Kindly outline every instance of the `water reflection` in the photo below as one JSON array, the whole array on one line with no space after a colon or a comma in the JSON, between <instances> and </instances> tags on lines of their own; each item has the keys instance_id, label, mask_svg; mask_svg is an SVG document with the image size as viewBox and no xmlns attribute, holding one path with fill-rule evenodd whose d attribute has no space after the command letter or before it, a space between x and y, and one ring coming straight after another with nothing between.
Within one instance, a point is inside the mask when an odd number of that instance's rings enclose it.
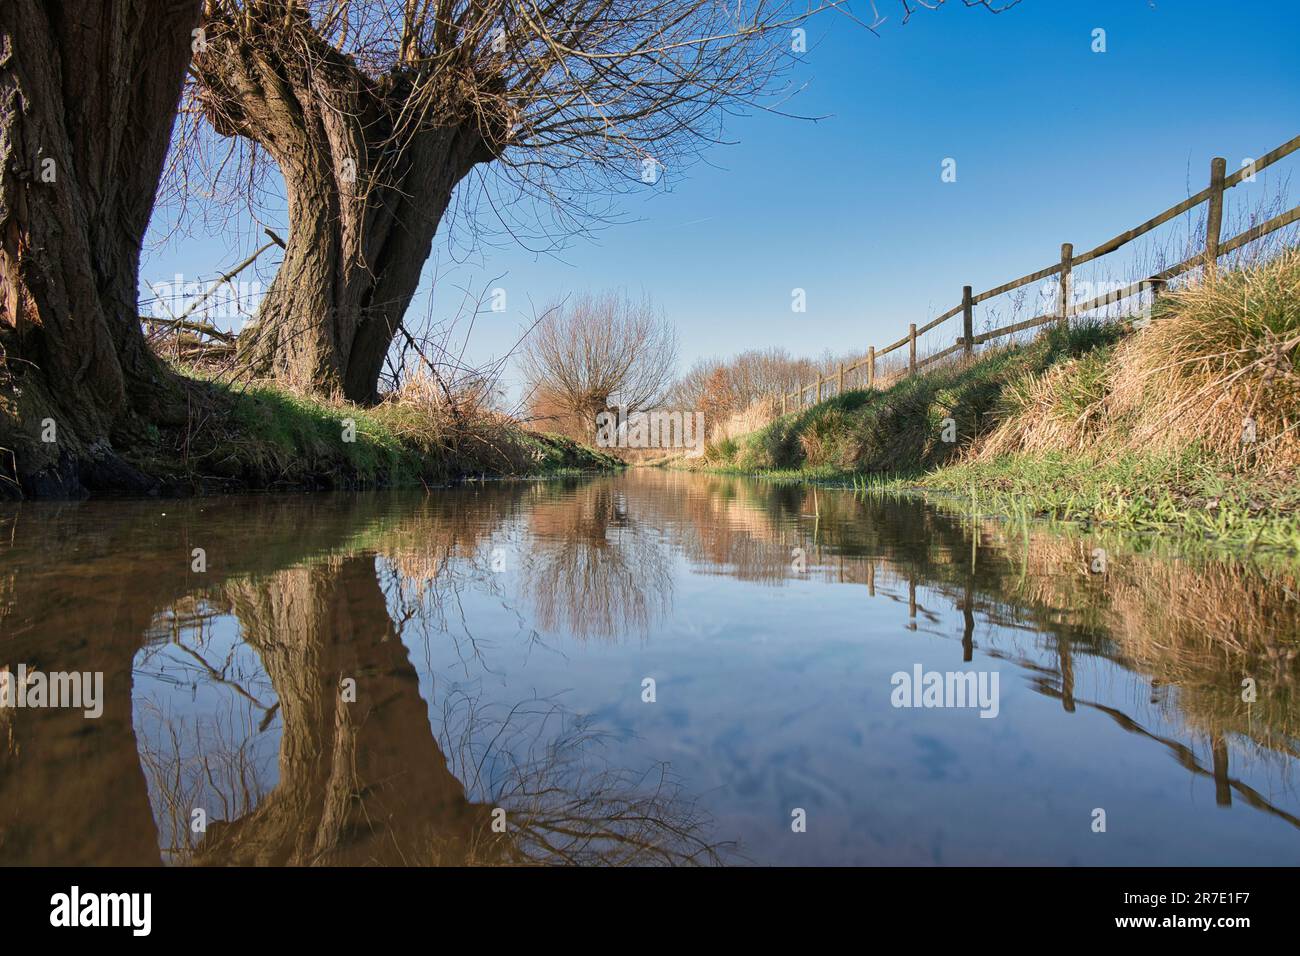
<instances>
[{"instance_id":1,"label":"water reflection","mask_svg":"<svg viewBox=\"0 0 1300 956\"><path fill-rule=\"evenodd\" d=\"M673 584L670 546L654 529L655 513L630 510L626 493L616 485L604 482L586 486L576 495L569 489L556 489L536 500L526 522L532 547L527 548L521 563L523 591L539 626L547 631L562 631L582 639L595 638L610 640L633 635L644 638L671 609Z\"/></svg>"},{"instance_id":2,"label":"water reflection","mask_svg":"<svg viewBox=\"0 0 1300 956\"><path fill-rule=\"evenodd\" d=\"M794 862L1295 862L1300 859L1296 788L1300 589L1290 566L1169 558L1134 542L1009 526L917 504L738 479L643 471L610 479L478 485L440 492L18 506L0 514L0 665L104 672L105 714L93 721L72 710L0 710L0 863L239 865ZM1000 668L1007 704L996 721L890 709L888 674L912 666ZM1085 817L1093 806L1110 806L1117 839L1090 833ZM791 834L790 808L808 808L810 832ZM658 701L643 701L644 678L658 681ZM204 549L207 571L192 571L194 548ZM1096 548L1107 552L1105 573L1094 573Z\"/></svg>"}]
</instances>

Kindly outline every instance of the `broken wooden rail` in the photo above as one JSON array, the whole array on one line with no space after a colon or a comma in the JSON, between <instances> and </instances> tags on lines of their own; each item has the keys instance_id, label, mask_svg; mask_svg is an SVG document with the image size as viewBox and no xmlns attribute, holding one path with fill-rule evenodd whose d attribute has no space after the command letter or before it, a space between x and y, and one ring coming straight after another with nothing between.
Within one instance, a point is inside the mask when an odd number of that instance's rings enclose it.
<instances>
[{"instance_id":1,"label":"broken wooden rail","mask_svg":"<svg viewBox=\"0 0 1300 956\"><path fill-rule=\"evenodd\" d=\"M219 276L202 295L198 296L179 316L164 317L150 316L140 316L140 321L152 335L162 330L170 330L178 336L183 331L198 336L205 336L225 346L233 346L236 338L236 333L220 329L209 321L190 319L192 315L223 286L241 273L252 264L267 250L274 246L286 248L285 241L269 228L264 228L269 240L240 263Z\"/></svg>"},{"instance_id":2,"label":"broken wooden rail","mask_svg":"<svg viewBox=\"0 0 1300 956\"><path fill-rule=\"evenodd\" d=\"M1300 205L1225 240L1221 237L1225 191L1253 179L1255 174L1300 149L1300 135L1228 175L1225 158L1213 158L1207 187L1144 222L1078 255L1070 243L1062 243L1058 262L975 295L970 286L963 287L962 302L923 325L910 324L906 335L884 347L869 347L865 359L845 366L842 362L831 376L819 373L816 381L780 395L781 414L786 414L790 398L803 407L805 395L813 391L820 402L827 383L836 381L836 394L842 393L845 375L864 369L867 389L876 387L877 359L907 345L909 376L925 366L960 351L972 355L976 345L1052 323L1067 324L1070 318L1148 291L1155 295L1171 280L1199 267L1214 271L1220 258L1282 228L1300 222ZM1208 203L1204 251L1166 269L1075 306L1069 302L1070 280L1074 269L1113 252L1203 203ZM1060 276L1056 307L1052 312L975 335L972 308L981 302L1054 276ZM960 315L964 328L954 345L921 359L917 359L917 338Z\"/></svg>"}]
</instances>

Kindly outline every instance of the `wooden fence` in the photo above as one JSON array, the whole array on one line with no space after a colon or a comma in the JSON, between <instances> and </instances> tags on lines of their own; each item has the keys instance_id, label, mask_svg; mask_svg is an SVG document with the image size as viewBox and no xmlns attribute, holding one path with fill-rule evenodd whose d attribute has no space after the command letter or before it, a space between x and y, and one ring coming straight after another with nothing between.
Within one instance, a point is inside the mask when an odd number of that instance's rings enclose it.
<instances>
[{"instance_id":1,"label":"wooden fence","mask_svg":"<svg viewBox=\"0 0 1300 956\"><path fill-rule=\"evenodd\" d=\"M908 375L913 375L927 365L960 351L972 356L976 345L1056 322L1066 324L1070 318L1148 291L1154 296L1172 279L1201 266L1211 271L1217 268L1217 260L1279 229L1300 221L1300 205L1225 240L1221 239L1225 191L1253 178L1254 174L1300 149L1300 135L1229 175L1224 158L1212 159L1209 186L1143 223L1077 256L1070 243L1062 243L1059 262L975 295L971 286L964 286L960 303L919 328L914 322L901 339L881 348L870 347L864 360L846 366L841 362L833 375L818 374L817 381L780 396L781 415L787 413L790 398L802 408L805 395L815 391L816 401L822 401L824 389L834 381L837 395L843 392L845 375L865 370L865 388L875 388L878 359L904 346L908 347ZM1071 276L1074 268L1103 257L1203 203L1208 203L1204 251L1157 273L1075 306L1070 303ZM1057 275L1061 276L1056 306L1052 312L975 335L973 324L973 307L986 300ZM954 345L918 361L916 338L961 315L963 332Z\"/></svg>"}]
</instances>

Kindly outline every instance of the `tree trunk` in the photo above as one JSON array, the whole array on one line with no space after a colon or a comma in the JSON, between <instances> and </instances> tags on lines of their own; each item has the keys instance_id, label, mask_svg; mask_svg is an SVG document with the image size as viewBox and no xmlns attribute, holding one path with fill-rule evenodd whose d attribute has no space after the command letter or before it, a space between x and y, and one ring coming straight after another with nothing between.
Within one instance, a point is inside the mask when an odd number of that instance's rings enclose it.
<instances>
[{"instance_id":1,"label":"tree trunk","mask_svg":"<svg viewBox=\"0 0 1300 956\"><path fill-rule=\"evenodd\" d=\"M335 177L297 170L285 176L289 195L290 228L283 262L261 306L256 322L239 341L240 361L259 375L276 377L300 389L339 395L365 405L378 400L378 382L387 353L416 289L436 231L465 163L456 154L464 149L457 132L428 137L412 155L411 166L398 186L374 185L364 201L354 202ZM370 172L363 168L357 174L359 181ZM322 142L311 149L330 149Z\"/></svg>"},{"instance_id":2,"label":"tree trunk","mask_svg":"<svg viewBox=\"0 0 1300 956\"><path fill-rule=\"evenodd\" d=\"M137 290L140 249L166 154L199 5L198 0L84 0L76 3L6 0L0 8L0 336L8 369L0 372L0 440L15 451L18 475L29 491L79 492L82 486L142 489L149 481L117 457L111 442L129 440L144 419L166 417L162 385L165 374L148 349L137 316Z\"/></svg>"},{"instance_id":3,"label":"tree trunk","mask_svg":"<svg viewBox=\"0 0 1300 956\"><path fill-rule=\"evenodd\" d=\"M419 120L418 129L404 113L413 93L409 79L395 73L376 80L302 24L235 20L218 11L207 23L210 45L195 61L208 117L218 134L247 137L266 149L277 162L286 184L290 222L285 257L252 325L239 337L240 361L258 375L274 376L297 388L373 404L383 363L417 286L435 234L456 186L477 163L493 157L471 119L453 114Z\"/></svg>"}]
</instances>

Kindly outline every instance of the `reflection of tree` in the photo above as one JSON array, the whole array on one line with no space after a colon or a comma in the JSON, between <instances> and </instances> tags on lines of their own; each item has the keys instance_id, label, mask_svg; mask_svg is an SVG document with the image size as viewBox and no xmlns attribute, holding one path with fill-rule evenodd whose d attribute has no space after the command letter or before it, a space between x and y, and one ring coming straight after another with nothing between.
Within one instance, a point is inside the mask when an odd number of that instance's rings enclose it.
<instances>
[{"instance_id":1,"label":"reflection of tree","mask_svg":"<svg viewBox=\"0 0 1300 956\"><path fill-rule=\"evenodd\" d=\"M670 611L672 600L672 571L670 550L651 525L641 523L630 511L627 502L611 483L602 481L579 485L567 494L536 503L529 514L530 546L522 568L522 588L535 610L537 625L544 630L566 632L578 638L615 637L631 632L644 636L656 620Z\"/></svg>"},{"instance_id":2,"label":"reflection of tree","mask_svg":"<svg viewBox=\"0 0 1300 956\"><path fill-rule=\"evenodd\" d=\"M3 726L4 746L0 746L0 862L10 865L157 865L158 845L145 782L137 757L131 706L132 660L156 606L183 587L184 565L147 574L124 556L128 538L121 519L81 522L79 506L46 506L16 512L3 559L21 571L12 577L1 618L0 663L15 667L19 662L48 671L102 671L105 710L99 720L86 720L79 710L8 710Z\"/></svg>"},{"instance_id":3,"label":"reflection of tree","mask_svg":"<svg viewBox=\"0 0 1300 956\"><path fill-rule=\"evenodd\" d=\"M246 641L257 651L279 699L281 724L279 784L251 813L229 822L215 820L195 851L194 862L268 865L408 863L410 852L432 851L435 860L463 858L465 836L473 831L475 814L460 785L447 769L431 733L416 674L393 630L371 557L347 557L290 569L260 580L227 586ZM344 701L343 680L355 680L356 702Z\"/></svg>"},{"instance_id":4,"label":"reflection of tree","mask_svg":"<svg viewBox=\"0 0 1300 956\"><path fill-rule=\"evenodd\" d=\"M258 653L277 696L282 721L278 783L256 806L233 820L214 820L193 850L190 863L240 865L537 863L707 863L715 853L701 835L704 822L665 777L655 786L610 767L593 767L586 749L594 737L579 725L565 724L557 708L548 708L536 721L528 707L515 708L504 722L494 726L471 702L460 698L441 745L434 737L416 673L390 619L373 557L355 556L304 566L226 587L246 640ZM491 829L493 807L506 809L507 830L502 834ZM347 677L356 680L356 702L346 702L339 688ZM458 776L473 783L480 798L471 801ZM450 768L443 748L456 757Z\"/></svg>"},{"instance_id":5,"label":"reflection of tree","mask_svg":"<svg viewBox=\"0 0 1300 956\"><path fill-rule=\"evenodd\" d=\"M102 670L106 703L102 717L88 721L78 709L12 710L1 728L5 745L0 747L0 862L11 865L149 865L159 863L155 828L136 750L131 708L131 654L119 646L102 648L92 653L67 653L65 647L25 659L47 670Z\"/></svg>"},{"instance_id":6,"label":"reflection of tree","mask_svg":"<svg viewBox=\"0 0 1300 956\"><path fill-rule=\"evenodd\" d=\"M531 486L523 483L486 484L462 495L431 496L406 512L375 543L376 552L383 557L381 580L397 635L404 639L418 632L428 642L448 638L454 641L463 661L488 666L476 637L474 624L465 615L463 599L466 592L500 595L498 576L493 572L493 556L482 553L507 529L516 524L522 501ZM519 617L521 631L527 631L526 623Z\"/></svg>"},{"instance_id":7,"label":"reflection of tree","mask_svg":"<svg viewBox=\"0 0 1300 956\"><path fill-rule=\"evenodd\" d=\"M14 710L8 720L9 749L0 748L0 863L36 865L146 865L159 863L159 838L134 725L133 682L135 660L142 647L207 619L221 602L220 583L230 575L263 573L340 547L379 517L384 501L380 495L363 498L228 498L167 502L98 502L16 509L6 537L5 560L18 569L12 592L1 595L0 662L23 663L48 671L104 672L104 715L91 721L72 709ZM142 741L146 764L172 748L167 738ZM191 547L205 548L209 572L198 576L191 569Z\"/></svg>"},{"instance_id":8,"label":"reflection of tree","mask_svg":"<svg viewBox=\"0 0 1300 956\"><path fill-rule=\"evenodd\" d=\"M196 837L191 827L195 807L215 819L233 819L252 811L269 791L262 745L267 738L266 725L258 720L257 707L246 699L225 701L217 713L207 714L192 722L169 707L166 700L147 700L137 709L137 735L141 766L149 780L149 791L167 862L188 862Z\"/></svg>"},{"instance_id":9,"label":"reflection of tree","mask_svg":"<svg viewBox=\"0 0 1300 956\"><path fill-rule=\"evenodd\" d=\"M723 846L706 841L709 822L662 765L638 775L610 764L600 752L604 739L586 720L571 716L552 701L536 699L519 703L497 718L477 698L453 692L444 705L442 744L457 774L484 805L505 810L505 832L483 831L467 862L480 863L591 865L692 865L718 863Z\"/></svg>"},{"instance_id":10,"label":"reflection of tree","mask_svg":"<svg viewBox=\"0 0 1300 956\"><path fill-rule=\"evenodd\" d=\"M98 722L61 710L0 712L0 862L36 864L148 864L188 829L188 812L202 800L210 830L192 849L196 862L693 862L711 859L704 822L667 782L607 765L589 729L567 720L546 700L501 715L461 697L439 701L443 719L432 724L401 634L412 614L459 607L459 590L504 587L485 565L485 551L506 528L528 536L518 577L542 627L585 635L648 631L669 606L673 556L683 553L717 573L777 581L793 577L788 550L798 544L808 552L808 577L862 587L861 595L915 609L915 626L953 638L953 664L981 654L1015 662L1068 711L1104 713L1125 730L1172 754L1199 779L1212 780L1216 800L1238 802L1293 820L1264 786L1252 790L1243 774L1243 749L1290 768L1297 757L1300 607L1294 571L1226 562L1167 561L1108 543L1109 571L1088 573L1090 539L1011 528L905 502L789 487L654 473L579 485L499 486L397 501L380 497L169 503L162 522L156 505L127 503L44 512L60 520L17 521L5 557L22 572L0 577L0 663L105 673L106 710ZM189 695L192 683L222 689L230 705L204 722L185 727L166 689L132 712L132 667L153 671L164 652L186 666L175 693ZM1092 683L1099 658L1151 681L1151 703L1098 701ZM210 631L237 616L245 653L238 668ZM206 547L211 571L200 578L189 571L190 547ZM1240 700L1244 675L1260 682L1258 702ZM338 682L357 680L357 702L342 704ZM508 811L505 836L489 827L495 806ZM942 599L961 611L955 619L936 612Z\"/></svg>"}]
</instances>

